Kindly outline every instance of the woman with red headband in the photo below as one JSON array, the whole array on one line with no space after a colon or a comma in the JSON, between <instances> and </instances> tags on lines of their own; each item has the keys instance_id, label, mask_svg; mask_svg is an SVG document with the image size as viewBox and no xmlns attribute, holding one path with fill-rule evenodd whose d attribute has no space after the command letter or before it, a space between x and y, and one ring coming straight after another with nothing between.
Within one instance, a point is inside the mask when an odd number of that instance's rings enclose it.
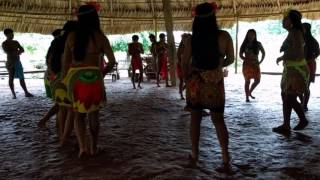
<instances>
[{"instance_id":1,"label":"woman with red headband","mask_svg":"<svg viewBox=\"0 0 320 180\"><path fill-rule=\"evenodd\" d=\"M192 108L191 113L190 135L192 144L192 153L189 157L192 166L196 166L199 155L199 147L200 125L202 118L202 109L209 109L211 113L211 118L216 130L219 142L222 150L223 170L229 170L230 166L229 162L230 158L228 147L229 138L227 128L225 124L224 118L225 98L223 68L233 63L234 59L234 50L231 37L228 32L219 29L217 23L215 12L216 12L216 4L203 3L198 5L195 10L195 15L192 28L192 37L185 40L185 47L182 56L182 62L183 72L186 77L187 94L186 98L188 107ZM191 67L188 60L192 58Z\"/></svg>"},{"instance_id":2,"label":"woman with red headband","mask_svg":"<svg viewBox=\"0 0 320 180\"><path fill-rule=\"evenodd\" d=\"M106 55L109 61L107 67L107 71L111 71L115 63L115 58L108 39L103 33L100 28L100 21L94 5L81 5L77 13L78 21L78 28L68 36L65 46L63 61L62 72L67 89L68 96L71 102L75 115L75 123L74 123L79 146L79 158L89 154L94 155L98 153L98 147L97 147L99 131L99 109L106 103L106 96L102 72L101 71L101 61L103 60L103 56ZM85 118L88 117L91 137L90 150L88 150L86 138L86 125Z\"/></svg>"}]
</instances>

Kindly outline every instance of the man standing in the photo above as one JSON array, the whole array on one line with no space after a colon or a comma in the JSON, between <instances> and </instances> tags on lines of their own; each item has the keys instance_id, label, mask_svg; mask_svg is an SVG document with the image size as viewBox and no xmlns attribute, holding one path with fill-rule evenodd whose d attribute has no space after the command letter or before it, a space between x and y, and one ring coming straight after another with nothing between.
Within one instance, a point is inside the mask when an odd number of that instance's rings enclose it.
<instances>
[{"instance_id":1,"label":"man standing","mask_svg":"<svg viewBox=\"0 0 320 180\"><path fill-rule=\"evenodd\" d=\"M22 65L20 61L20 56L24 51L23 47L20 45L18 41L12 39L15 37L12 29L6 29L5 28L4 33L7 39L2 43L2 47L4 51L7 55L6 67L8 71L9 77L9 86L13 95L13 99L16 99L16 94L14 88L14 78L19 78L20 80L20 84L24 91L26 97L32 97L34 96L30 93L28 91L25 84L24 77L23 69Z\"/></svg>"}]
</instances>

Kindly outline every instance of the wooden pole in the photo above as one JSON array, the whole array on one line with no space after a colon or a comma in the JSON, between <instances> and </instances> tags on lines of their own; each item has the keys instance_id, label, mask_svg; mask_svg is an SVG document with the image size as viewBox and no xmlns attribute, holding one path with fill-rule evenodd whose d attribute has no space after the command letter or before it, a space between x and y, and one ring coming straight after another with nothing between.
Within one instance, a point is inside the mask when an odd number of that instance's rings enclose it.
<instances>
[{"instance_id":1,"label":"wooden pole","mask_svg":"<svg viewBox=\"0 0 320 180\"><path fill-rule=\"evenodd\" d=\"M175 76L176 65L175 54L176 54L174 38L173 31L173 23L172 16L171 1L169 0L162 0L164 17L165 21L165 25L167 34L167 39L169 47L169 58L170 76L171 84L172 86L176 86L176 74Z\"/></svg>"},{"instance_id":2,"label":"wooden pole","mask_svg":"<svg viewBox=\"0 0 320 180\"><path fill-rule=\"evenodd\" d=\"M157 24L158 22L156 12L155 14L154 0L151 0L151 5L153 17L153 26L155 37L156 42L157 40L157 33L158 29L157 28Z\"/></svg>"},{"instance_id":3,"label":"wooden pole","mask_svg":"<svg viewBox=\"0 0 320 180\"><path fill-rule=\"evenodd\" d=\"M237 15L236 20L236 52L235 59L236 57L235 64L235 73L237 73L238 59L238 40L239 26L239 19Z\"/></svg>"}]
</instances>

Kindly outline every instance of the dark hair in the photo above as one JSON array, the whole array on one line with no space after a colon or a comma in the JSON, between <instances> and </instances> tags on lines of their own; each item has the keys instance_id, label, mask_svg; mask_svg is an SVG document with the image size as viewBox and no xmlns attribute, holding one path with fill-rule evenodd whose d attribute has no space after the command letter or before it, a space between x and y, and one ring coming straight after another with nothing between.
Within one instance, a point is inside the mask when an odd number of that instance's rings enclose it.
<instances>
[{"instance_id":1,"label":"dark hair","mask_svg":"<svg viewBox=\"0 0 320 180\"><path fill-rule=\"evenodd\" d=\"M303 29L301 21L302 17L302 15L299 11L295 10L290 10L288 14L288 18L289 18L293 26L293 29L297 29L303 32Z\"/></svg>"},{"instance_id":2,"label":"dark hair","mask_svg":"<svg viewBox=\"0 0 320 180\"><path fill-rule=\"evenodd\" d=\"M154 34L150 34L149 37L151 39L155 39L156 38Z\"/></svg>"},{"instance_id":3,"label":"dark hair","mask_svg":"<svg viewBox=\"0 0 320 180\"><path fill-rule=\"evenodd\" d=\"M312 36L311 29L311 24L307 23L303 23L304 32L305 42L305 56L307 60L314 58L314 55L318 53L319 51L319 45L316 39Z\"/></svg>"},{"instance_id":4,"label":"dark hair","mask_svg":"<svg viewBox=\"0 0 320 180\"><path fill-rule=\"evenodd\" d=\"M98 14L94 6L92 5L83 5L79 7L77 18L78 16L78 27L75 34L75 46L73 52L76 61L81 61L83 60L85 56L87 51L86 52L89 43L89 39L92 38L94 41L94 33L98 32L102 33L101 29L100 28L100 22Z\"/></svg>"},{"instance_id":5,"label":"dark hair","mask_svg":"<svg viewBox=\"0 0 320 180\"><path fill-rule=\"evenodd\" d=\"M56 29L50 34L55 37L57 36L60 36L62 31L62 29Z\"/></svg>"},{"instance_id":6,"label":"dark hair","mask_svg":"<svg viewBox=\"0 0 320 180\"><path fill-rule=\"evenodd\" d=\"M257 40L257 35L255 30L253 29L249 29L247 32L247 33L243 42L240 48L240 52L244 52L245 49L249 42L248 38L248 34L250 33L254 33L255 35L255 37L252 43L252 47L251 45L250 49L251 47L255 55L256 53L256 56L259 52L259 44Z\"/></svg>"},{"instance_id":7,"label":"dark hair","mask_svg":"<svg viewBox=\"0 0 320 180\"><path fill-rule=\"evenodd\" d=\"M303 23L302 25L304 29L305 36L308 37L309 36L310 37L311 36L312 38L311 29L311 24L307 23Z\"/></svg>"},{"instance_id":8,"label":"dark hair","mask_svg":"<svg viewBox=\"0 0 320 180\"><path fill-rule=\"evenodd\" d=\"M217 23L215 14L212 5L208 3L201 3L196 8L196 15L193 22L192 31L192 65L200 69L213 69L219 66L219 50L218 39L219 29Z\"/></svg>"},{"instance_id":9,"label":"dark hair","mask_svg":"<svg viewBox=\"0 0 320 180\"><path fill-rule=\"evenodd\" d=\"M160 33L162 34L159 34L159 37L160 39L165 38L165 34L164 33Z\"/></svg>"},{"instance_id":10,"label":"dark hair","mask_svg":"<svg viewBox=\"0 0 320 180\"><path fill-rule=\"evenodd\" d=\"M7 29L4 29L4 34L7 35L13 33L13 30L9 28L5 28Z\"/></svg>"},{"instance_id":11,"label":"dark hair","mask_svg":"<svg viewBox=\"0 0 320 180\"><path fill-rule=\"evenodd\" d=\"M139 36L137 35L133 35L132 38L133 42L134 41L139 39Z\"/></svg>"}]
</instances>

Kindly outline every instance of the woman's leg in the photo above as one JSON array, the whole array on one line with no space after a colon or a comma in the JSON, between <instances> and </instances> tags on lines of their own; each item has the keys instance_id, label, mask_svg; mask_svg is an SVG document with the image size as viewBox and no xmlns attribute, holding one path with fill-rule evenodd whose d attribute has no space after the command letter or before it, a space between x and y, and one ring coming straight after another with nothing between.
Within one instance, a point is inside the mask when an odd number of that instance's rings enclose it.
<instances>
[{"instance_id":1,"label":"woman's leg","mask_svg":"<svg viewBox=\"0 0 320 180\"><path fill-rule=\"evenodd\" d=\"M254 99L256 97L252 96L253 89L254 90L260 82L260 79L254 79L254 81L251 86L249 92L249 96Z\"/></svg>"},{"instance_id":2,"label":"woman's leg","mask_svg":"<svg viewBox=\"0 0 320 180\"><path fill-rule=\"evenodd\" d=\"M43 128L46 126L46 122L50 120L49 119L53 116L58 113L59 109L59 107L57 103L55 103L54 106L52 106L46 114L38 123L38 127Z\"/></svg>"},{"instance_id":3,"label":"woman's leg","mask_svg":"<svg viewBox=\"0 0 320 180\"><path fill-rule=\"evenodd\" d=\"M182 100L184 100L185 99L183 95L184 85L184 81L182 77L179 77L179 92Z\"/></svg>"},{"instance_id":4,"label":"woman's leg","mask_svg":"<svg viewBox=\"0 0 320 180\"><path fill-rule=\"evenodd\" d=\"M309 80L308 89L306 93L305 93L303 97L303 101L302 102L304 111L308 111L308 104L310 96L310 88L309 90L311 82Z\"/></svg>"},{"instance_id":5,"label":"woman's leg","mask_svg":"<svg viewBox=\"0 0 320 180\"><path fill-rule=\"evenodd\" d=\"M301 130L305 128L308 124L308 122L305 116L305 114L301 105L297 100L297 96L299 95L288 95L289 102L294 110L298 116L299 117L299 121L298 125L293 129L296 130Z\"/></svg>"},{"instance_id":6,"label":"woman's leg","mask_svg":"<svg viewBox=\"0 0 320 180\"><path fill-rule=\"evenodd\" d=\"M245 86L244 84L246 98L246 102L248 102L250 101L249 98L250 93L249 95L250 91L249 93L250 80L245 80Z\"/></svg>"},{"instance_id":7,"label":"woman's leg","mask_svg":"<svg viewBox=\"0 0 320 180\"><path fill-rule=\"evenodd\" d=\"M99 121L99 111L95 111L89 114L89 122L91 137L91 143L90 147L91 155L95 155L96 154L98 149L97 146L98 142L99 128L100 130Z\"/></svg>"},{"instance_id":8,"label":"woman's leg","mask_svg":"<svg viewBox=\"0 0 320 180\"><path fill-rule=\"evenodd\" d=\"M283 115L284 121L282 126L287 129L288 129L292 128L290 126L290 121L292 109L292 102L291 104L292 97L289 97L291 96L285 93L280 94L282 95L283 107Z\"/></svg>"},{"instance_id":9,"label":"woman's leg","mask_svg":"<svg viewBox=\"0 0 320 180\"><path fill-rule=\"evenodd\" d=\"M66 119L68 108L63 106L59 106L58 115L56 123L57 131L59 137L61 140L64 131L64 127Z\"/></svg>"},{"instance_id":10,"label":"woman's leg","mask_svg":"<svg viewBox=\"0 0 320 180\"><path fill-rule=\"evenodd\" d=\"M227 128L225 124L224 118L224 114L222 113L212 113L211 118L216 130L217 136L222 150L222 154L223 162L225 165L229 165L230 157L228 149L229 137Z\"/></svg>"},{"instance_id":11,"label":"woman's leg","mask_svg":"<svg viewBox=\"0 0 320 180\"><path fill-rule=\"evenodd\" d=\"M157 78L157 86L160 87L159 82L160 84L160 75L162 68L162 59L158 58L157 69L156 80Z\"/></svg>"},{"instance_id":12,"label":"woman's leg","mask_svg":"<svg viewBox=\"0 0 320 180\"><path fill-rule=\"evenodd\" d=\"M63 146L67 140L70 136L74 126L74 113L72 109L70 108L69 110L68 108L66 120L64 125L64 129L60 143L60 146Z\"/></svg>"},{"instance_id":13,"label":"woman's leg","mask_svg":"<svg viewBox=\"0 0 320 180\"><path fill-rule=\"evenodd\" d=\"M133 85L133 89L136 89L135 84L135 79L136 73L134 68L132 64L132 75L131 80Z\"/></svg>"},{"instance_id":14,"label":"woman's leg","mask_svg":"<svg viewBox=\"0 0 320 180\"><path fill-rule=\"evenodd\" d=\"M202 117L202 110L192 110L191 113L191 118L190 131L190 135L192 146L192 157L193 163L195 163L196 164L198 160L199 149L199 145L200 129L200 125Z\"/></svg>"},{"instance_id":15,"label":"woman's leg","mask_svg":"<svg viewBox=\"0 0 320 180\"><path fill-rule=\"evenodd\" d=\"M86 125L85 120L86 114L77 112L75 112L75 119L74 124L75 130L79 145L79 152L78 157L80 158L88 152L87 150L86 139Z\"/></svg>"},{"instance_id":16,"label":"woman's leg","mask_svg":"<svg viewBox=\"0 0 320 180\"><path fill-rule=\"evenodd\" d=\"M139 69L139 75L138 88L142 89L140 88L142 88L140 84L141 84L143 77L143 69L141 69L143 68Z\"/></svg>"}]
</instances>

